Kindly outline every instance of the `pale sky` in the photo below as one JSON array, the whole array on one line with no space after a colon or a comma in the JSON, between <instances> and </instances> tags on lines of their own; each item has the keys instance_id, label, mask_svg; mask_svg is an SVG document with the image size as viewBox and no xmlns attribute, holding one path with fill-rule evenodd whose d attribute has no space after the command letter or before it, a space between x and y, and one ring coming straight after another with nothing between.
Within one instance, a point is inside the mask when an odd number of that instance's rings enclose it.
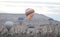
<instances>
[{"instance_id":1,"label":"pale sky","mask_svg":"<svg viewBox=\"0 0 60 37\"><path fill-rule=\"evenodd\" d=\"M35 13L43 14L52 18L56 20L60 21L60 0L0 0L0 13L12 13L16 14L25 13L25 10L28 8L33 8L35 11ZM52 16L51 17L51 15L52 15ZM58 16L58 17L57 18L57 16Z\"/></svg>"}]
</instances>

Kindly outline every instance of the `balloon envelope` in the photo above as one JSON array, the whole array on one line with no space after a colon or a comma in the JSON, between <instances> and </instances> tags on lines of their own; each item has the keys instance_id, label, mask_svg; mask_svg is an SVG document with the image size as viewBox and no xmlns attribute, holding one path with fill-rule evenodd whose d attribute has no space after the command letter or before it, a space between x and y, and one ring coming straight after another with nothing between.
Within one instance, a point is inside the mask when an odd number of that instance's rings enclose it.
<instances>
[{"instance_id":1,"label":"balloon envelope","mask_svg":"<svg viewBox=\"0 0 60 37\"><path fill-rule=\"evenodd\" d=\"M6 21L4 25L7 29L10 29L13 25L14 23L11 21Z\"/></svg>"}]
</instances>

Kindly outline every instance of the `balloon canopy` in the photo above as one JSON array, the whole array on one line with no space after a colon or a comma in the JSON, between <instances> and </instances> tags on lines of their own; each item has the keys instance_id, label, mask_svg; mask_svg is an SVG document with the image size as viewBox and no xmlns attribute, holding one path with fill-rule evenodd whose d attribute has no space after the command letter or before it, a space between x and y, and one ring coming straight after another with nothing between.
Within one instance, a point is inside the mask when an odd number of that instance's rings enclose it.
<instances>
[{"instance_id":1,"label":"balloon canopy","mask_svg":"<svg viewBox=\"0 0 60 37\"><path fill-rule=\"evenodd\" d=\"M8 30L12 27L14 23L11 21L6 21L4 25Z\"/></svg>"},{"instance_id":2,"label":"balloon canopy","mask_svg":"<svg viewBox=\"0 0 60 37\"><path fill-rule=\"evenodd\" d=\"M25 11L25 13L28 19L32 19L33 16L35 11L33 11L35 10L31 8L27 8Z\"/></svg>"},{"instance_id":3,"label":"balloon canopy","mask_svg":"<svg viewBox=\"0 0 60 37\"><path fill-rule=\"evenodd\" d=\"M18 20L24 20L24 18L23 17L19 17Z\"/></svg>"}]
</instances>

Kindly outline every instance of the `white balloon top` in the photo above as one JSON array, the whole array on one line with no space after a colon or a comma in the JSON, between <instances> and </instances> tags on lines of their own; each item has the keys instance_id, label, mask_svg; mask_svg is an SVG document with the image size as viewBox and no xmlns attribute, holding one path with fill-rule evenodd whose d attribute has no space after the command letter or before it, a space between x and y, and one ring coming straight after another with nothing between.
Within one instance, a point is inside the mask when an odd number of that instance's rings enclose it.
<instances>
[{"instance_id":1,"label":"white balloon top","mask_svg":"<svg viewBox=\"0 0 60 37\"><path fill-rule=\"evenodd\" d=\"M4 25L9 27L13 26L14 23L11 21L6 21Z\"/></svg>"}]
</instances>

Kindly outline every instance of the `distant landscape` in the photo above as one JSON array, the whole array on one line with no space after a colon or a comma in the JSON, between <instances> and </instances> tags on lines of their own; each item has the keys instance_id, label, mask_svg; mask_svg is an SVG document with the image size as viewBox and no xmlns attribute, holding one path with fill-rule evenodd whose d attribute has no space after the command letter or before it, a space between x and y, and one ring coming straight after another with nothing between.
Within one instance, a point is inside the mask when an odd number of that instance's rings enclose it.
<instances>
[{"instance_id":1,"label":"distant landscape","mask_svg":"<svg viewBox=\"0 0 60 37\"><path fill-rule=\"evenodd\" d=\"M36 13L33 18L32 21L33 22L25 21L22 22L22 25L21 26L19 18L21 17L22 18L26 18L25 14L12 14L4 13L0 13L0 37L60 37L60 21L54 20L54 19L49 17L42 14L38 14ZM9 33L6 27L4 25L6 21L12 21L14 24L10 30ZM23 22L27 22L25 23L23 23Z\"/></svg>"}]
</instances>

